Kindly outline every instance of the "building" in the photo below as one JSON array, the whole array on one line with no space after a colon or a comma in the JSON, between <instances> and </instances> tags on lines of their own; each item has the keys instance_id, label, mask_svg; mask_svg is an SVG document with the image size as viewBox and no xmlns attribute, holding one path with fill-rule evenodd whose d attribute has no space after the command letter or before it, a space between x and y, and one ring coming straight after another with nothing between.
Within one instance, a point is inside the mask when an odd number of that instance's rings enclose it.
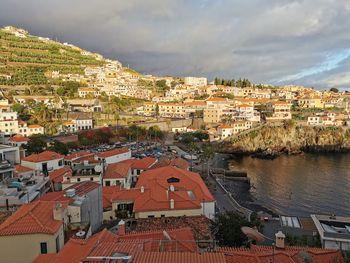
<instances>
[{"instance_id":1,"label":"building","mask_svg":"<svg viewBox=\"0 0 350 263\"><path fill-rule=\"evenodd\" d=\"M181 216L193 216L204 215L209 218L213 218L215 214L215 200L204 183L199 174L180 169L174 166L166 166L149 170L141 173L136 184L135 188L129 189L125 189L114 187L110 190L109 196L104 196L111 204L111 214L108 215L113 217L113 212L123 211L127 212L129 216L133 216L137 218L172 217Z\"/></svg>"},{"instance_id":2,"label":"building","mask_svg":"<svg viewBox=\"0 0 350 263\"><path fill-rule=\"evenodd\" d=\"M55 152L49 151L44 151L44 152L37 154L33 154L26 157L21 160L21 165L35 170L39 173L43 173L47 175L49 171L55 170L63 167L64 163L64 156Z\"/></svg>"},{"instance_id":3,"label":"building","mask_svg":"<svg viewBox=\"0 0 350 263\"><path fill-rule=\"evenodd\" d=\"M8 141L9 145L14 146L20 147L24 145L28 145L27 144L29 140L29 138L27 138L21 135L16 135L11 137L10 137Z\"/></svg>"},{"instance_id":4,"label":"building","mask_svg":"<svg viewBox=\"0 0 350 263\"><path fill-rule=\"evenodd\" d=\"M32 262L35 258L41 254L56 253L60 251L64 245L64 227L67 222L67 203L63 203L46 201L37 201L32 203L23 205L11 216L0 225L0 235L1 261L11 263L21 263Z\"/></svg>"},{"instance_id":5,"label":"building","mask_svg":"<svg viewBox=\"0 0 350 263\"><path fill-rule=\"evenodd\" d=\"M99 183L88 181L77 183L67 188L63 191L46 193L47 194L40 198L40 200L47 201L53 201L57 202L64 201L68 201L67 208L67 215L68 219L67 223L72 230L77 229L84 229L88 232L94 233L101 227L103 215L102 190L102 186Z\"/></svg>"},{"instance_id":6,"label":"building","mask_svg":"<svg viewBox=\"0 0 350 263\"><path fill-rule=\"evenodd\" d=\"M62 191L62 184L64 180L65 176L67 178L71 177L73 172L71 168L68 166L63 166L63 167L49 172L48 175L48 176L50 180L52 191Z\"/></svg>"},{"instance_id":7,"label":"building","mask_svg":"<svg viewBox=\"0 0 350 263\"><path fill-rule=\"evenodd\" d=\"M80 97L85 98L89 95L93 97L96 97L100 95L100 94L99 90L92 88L84 87L82 87L78 89L79 98Z\"/></svg>"},{"instance_id":8,"label":"building","mask_svg":"<svg viewBox=\"0 0 350 263\"><path fill-rule=\"evenodd\" d=\"M270 102L266 104L267 113L266 116L266 120L268 121L272 121L289 120L292 118L291 113L291 104L287 102L281 101L273 101L275 102Z\"/></svg>"},{"instance_id":9,"label":"building","mask_svg":"<svg viewBox=\"0 0 350 263\"><path fill-rule=\"evenodd\" d=\"M103 186L120 186L120 187L129 189L131 185L132 181L132 176L131 163L119 162L117 163L113 163L108 165L104 174L103 179Z\"/></svg>"},{"instance_id":10,"label":"building","mask_svg":"<svg viewBox=\"0 0 350 263\"><path fill-rule=\"evenodd\" d=\"M108 165L108 164L120 162L131 158L131 152L129 149L125 148L119 148L117 149L116 149L99 153L96 154L96 156L97 160L101 160L104 164Z\"/></svg>"},{"instance_id":11,"label":"building","mask_svg":"<svg viewBox=\"0 0 350 263\"><path fill-rule=\"evenodd\" d=\"M121 162L123 163L127 163L131 165L131 169L132 181L133 183L137 181L137 179L142 172L150 169L156 165L158 161L156 158L150 157L146 157L142 159L129 159Z\"/></svg>"},{"instance_id":12,"label":"building","mask_svg":"<svg viewBox=\"0 0 350 263\"><path fill-rule=\"evenodd\" d=\"M94 128L93 121L93 119L89 117L87 117L80 116L74 120L73 121L75 124L77 131L84 130L89 130Z\"/></svg>"},{"instance_id":13,"label":"building","mask_svg":"<svg viewBox=\"0 0 350 263\"><path fill-rule=\"evenodd\" d=\"M323 215L314 215L316 214L310 216L316 226L321 239L322 247L326 249L339 249L347 251L350 251L350 217L346 217Z\"/></svg>"},{"instance_id":14,"label":"building","mask_svg":"<svg viewBox=\"0 0 350 263\"><path fill-rule=\"evenodd\" d=\"M185 85L196 86L207 86L208 83L207 78L203 77L185 77L184 80Z\"/></svg>"}]
</instances>

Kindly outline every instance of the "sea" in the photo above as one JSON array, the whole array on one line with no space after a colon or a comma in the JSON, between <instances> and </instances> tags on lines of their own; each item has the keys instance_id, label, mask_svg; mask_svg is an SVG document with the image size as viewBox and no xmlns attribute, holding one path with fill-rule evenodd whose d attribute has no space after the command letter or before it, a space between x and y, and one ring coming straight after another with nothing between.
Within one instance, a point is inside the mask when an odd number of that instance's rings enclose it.
<instances>
[{"instance_id":1,"label":"sea","mask_svg":"<svg viewBox=\"0 0 350 263\"><path fill-rule=\"evenodd\" d=\"M246 171L251 181L250 193L254 202L278 214L284 215L307 216L314 213L331 214L342 216L350 216L350 154L305 154L292 156L283 155L273 160L265 160L254 158L248 156L240 157L234 156L229 161L229 165L232 170Z\"/></svg>"}]
</instances>

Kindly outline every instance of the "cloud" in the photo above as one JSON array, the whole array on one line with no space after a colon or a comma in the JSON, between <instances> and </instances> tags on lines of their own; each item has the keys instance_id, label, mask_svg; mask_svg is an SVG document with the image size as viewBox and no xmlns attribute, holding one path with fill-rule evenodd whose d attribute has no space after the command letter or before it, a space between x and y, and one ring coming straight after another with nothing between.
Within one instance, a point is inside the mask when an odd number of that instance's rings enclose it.
<instances>
[{"instance_id":1,"label":"cloud","mask_svg":"<svg viewBox=\"0 0 350 263\"><path fill-rule=\"evenodd\" d=\"M181 76L190 75L203 75L212 78L216 76L231 78L247 77L258 83L276 82L281 83L300 83L323 88L331 85L340 86L350 86L346 76L347 67L343 62L349 49L350 34L346 34L350 25L350 6L348 0L318 0L316 6L314 1L294 0L218 0L214 1L202 0L151 0L145 1L137 0L119 1L107 0L101 1L95 0L83 1L53 0L49 1L41 0L22 1L18 0L0 0L0 25L10 24L24 27L34 34L56 38L60 41L73 43L87 49L101 53L106 56L118 59L144 73Z\"/></svg>"}]
</instances>

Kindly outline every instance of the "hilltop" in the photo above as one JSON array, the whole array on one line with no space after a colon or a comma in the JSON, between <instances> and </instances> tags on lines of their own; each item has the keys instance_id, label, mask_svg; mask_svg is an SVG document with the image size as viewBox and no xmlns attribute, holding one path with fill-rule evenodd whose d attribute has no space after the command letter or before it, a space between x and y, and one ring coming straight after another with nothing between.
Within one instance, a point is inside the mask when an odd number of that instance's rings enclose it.
<instances>
[{"instance_id":1,"label":"hilltop","mask_svg":"<svg viewBox=\"0 0 350 263\"><path fill-rule=\"evenodd\" d=\"M62 74L78 74L83 75L86 67L92 67L103 66L109 61L99 54L90 52L71 44L58 42L47 38L30 35L26 30L10 26L8 26L0 29L0 85L36 85L54 83L52 74L55 72Z\"/></svg>"}]
</instances>

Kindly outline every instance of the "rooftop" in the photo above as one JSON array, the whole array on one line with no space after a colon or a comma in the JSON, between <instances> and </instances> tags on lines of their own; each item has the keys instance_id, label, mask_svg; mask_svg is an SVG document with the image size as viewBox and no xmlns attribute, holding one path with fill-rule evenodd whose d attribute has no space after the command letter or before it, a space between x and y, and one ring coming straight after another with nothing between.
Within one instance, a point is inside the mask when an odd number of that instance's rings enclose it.
<instances>
[{"instance_id":1,"label":"rooftop","mask_svg":"<svg viewBox=\"0 0 350 263\"><path fill-rule=\"evenodd\" d=\"M32 162L37 163L47 161L55 160L64 158L64 156L55 152L51 151L45 151L38 154L33 154L23 158L22 161Z\"/></svg>"}]
</instances>

